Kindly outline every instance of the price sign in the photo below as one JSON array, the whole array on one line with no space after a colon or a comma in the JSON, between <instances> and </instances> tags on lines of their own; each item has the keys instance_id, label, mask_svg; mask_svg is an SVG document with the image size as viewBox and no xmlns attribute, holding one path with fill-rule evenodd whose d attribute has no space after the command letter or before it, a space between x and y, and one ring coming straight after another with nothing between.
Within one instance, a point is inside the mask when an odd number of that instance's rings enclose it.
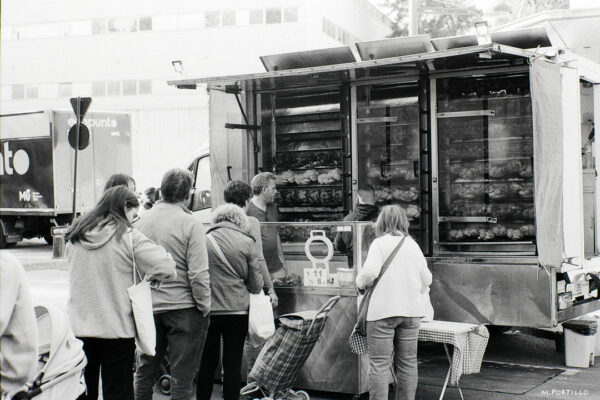
<instances>
[{"instance_id":1,"label":"price sign","mask_svg":"<svg viewBox=\"0 0 600 400\"><path fill-rule=\"evenodd\" d=\"M328 286L328 277L327 270L323 268L304 268L304 277L303 286Z\"/></svg>"}]
</instances>

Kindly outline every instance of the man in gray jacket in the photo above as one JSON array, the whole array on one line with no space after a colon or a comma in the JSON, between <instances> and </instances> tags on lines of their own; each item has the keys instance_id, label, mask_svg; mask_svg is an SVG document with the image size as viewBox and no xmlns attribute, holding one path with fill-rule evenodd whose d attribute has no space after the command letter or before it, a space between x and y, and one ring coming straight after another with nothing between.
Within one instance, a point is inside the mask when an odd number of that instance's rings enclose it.
<instances>
[{"instance_id":1,"label":"man in gray jacket","mask_svg":"<svg viewBox=\"0 0 600 400\"><path fill-rule=\"evenodd\" d=\"M157 338L155 358L138 353L135 381L135 400L152 400L152 386L158 376L161 361L166 353L171 375L171 400L191 399L193 391L193 380L198 370L208 329L211 299L205 231L200 221L192 215L186 206L192 192L193 177L189 171L177 168L166 171L161 184L162 201L157 202L154 207L143 214L136 227L149 238L166 249L176 261L177 279L163 283L153 290L153 305Z\"/></svg>"}]
</instances>

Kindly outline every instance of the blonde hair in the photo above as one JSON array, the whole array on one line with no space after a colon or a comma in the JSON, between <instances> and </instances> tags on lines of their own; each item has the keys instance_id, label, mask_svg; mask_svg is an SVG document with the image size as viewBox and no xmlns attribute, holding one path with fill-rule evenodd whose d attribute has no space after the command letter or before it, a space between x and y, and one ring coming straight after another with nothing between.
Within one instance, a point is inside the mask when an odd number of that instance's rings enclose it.
<instances>
[{"instance_id":1,"label":"blonde hair","mask_svg":"<svg viewBox=\"0 0 600 400\"><path fill-rule=\"evenodd\" d=\"M378 238L388 233L393 234L399 232L405 235L409 235L408 231L409 225L407 216L403 208L396 204L388 205L383 207L379 215L375 224L375 233Z\"/></svg>"},{"instance_id":2,"label":"blonde hair","mask_svg":"<svg viewBox=\"0 0 600 400\"><path fill-rule=\"evenodd\" d=\"M249 224L248 219L243 209L234 204L228 203L220 206L213 212L212 217L212 223L217 224L221 222L229 222L235 225L243 231L248 232L249 228Z\"/></svg>"}]
</instances>

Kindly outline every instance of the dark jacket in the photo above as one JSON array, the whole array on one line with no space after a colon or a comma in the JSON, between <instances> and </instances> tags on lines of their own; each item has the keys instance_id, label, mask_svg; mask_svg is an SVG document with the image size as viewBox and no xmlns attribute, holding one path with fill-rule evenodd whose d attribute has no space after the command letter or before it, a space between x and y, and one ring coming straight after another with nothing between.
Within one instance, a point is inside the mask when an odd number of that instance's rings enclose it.
<instances>
[{"instance_id":1,"label":"dark jacket","mask_svg":"<svg viewBox=\"0 0 600 400\"><path fill-rule=\"evenodd\" d=\"M357 203L354 210L347 215L343 220L346 221L374 221L377 219L379 212L379 208L374 205L362 203ZM353 237L352 232L338 232L333 243L336 249L346 254L348 259L348 265L351 269L354 265L353 260Z\"/></svg>"},{"instance_id":2,"label":"dark jacket","mask_svg":"<svg viewBox=\"0 0 600 400\"><path fill-rule=\"evenodd\" d=\"M212 235L233 268L223 263L214 248L210 240L207 240L212 301L211 302L211 314L247 313L249 306L249 293L259 293L263 285L263 279L258 264L259 257L254 246L254 239L248 234L239 229L235 224L228 222L221 222L208 229L207 234Z\"/></svg>"}]
</instances>

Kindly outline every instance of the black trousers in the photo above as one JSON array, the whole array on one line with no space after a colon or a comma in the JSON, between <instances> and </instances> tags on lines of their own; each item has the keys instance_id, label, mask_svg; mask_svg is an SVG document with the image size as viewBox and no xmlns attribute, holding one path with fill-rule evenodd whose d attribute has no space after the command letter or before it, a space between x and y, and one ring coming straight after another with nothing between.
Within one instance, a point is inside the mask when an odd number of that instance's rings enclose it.
<instances>
[{"instance_id":1,"label":"black trousers","mask_svg":"<svg viewBox=\"0 0 600 400\"><path fill-rule=\"evenodd\" d=\"M223 384L223 394L225 400L238 400L240 395L241 381L241 368L244 344L248 328L248 315L211 315L209 327L197 380L197 400L203 400L210 399L220 354L220 341L223 340L223 353L222 360L224 373Z\"/></svg>"},{"instance_id":2,"label":"black trousers","mask_svg":"<svg viewBox=\"0 0 600 400\"><path fill-rule=\"evenodd\" d=\"M87 388L86 392L79 397L78 400L98 400L98 395L99 379L101 370L103 399L106 400L129 400L133 399L133 370L135 350L135 341L133 338L121 339L107 339L84 337L78 338L83 341L83 349L87 359L87 363L84 373Z\"/></svg>"}]
</instances>

